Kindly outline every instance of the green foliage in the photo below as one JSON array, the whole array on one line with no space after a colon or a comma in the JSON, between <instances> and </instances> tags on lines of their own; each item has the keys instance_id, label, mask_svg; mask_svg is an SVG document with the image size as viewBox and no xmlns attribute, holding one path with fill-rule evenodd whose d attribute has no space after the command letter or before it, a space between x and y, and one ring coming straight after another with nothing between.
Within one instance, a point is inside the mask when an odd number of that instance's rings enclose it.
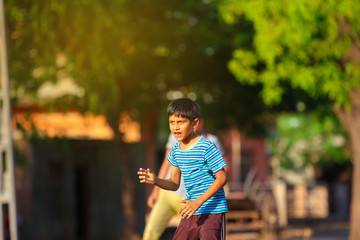
<instances>
[{"instance_id":1,"label":"green foliage","mask_svg":"<svg viewBox=\"0 0 360 240\"><path fill-rule=\"evenodd\" d=\"M334 163L341 164L349 160L351 156L348 146L348 137L335 116L327 116L319 118L319 114L312 114L289 114L280 116L277 120L275 129L276 135L269 139L269 143L272 153L271 163L275 174L285 179L290 183L295 183L299 181L310 181L315 179L313 167L322 169Z\"/></svg>"},{"instance_id":2,"label":"green foliage","mask_svg":"<svg viewBox=\"0 0 360 240\"><path fill-rule=\"evenodd\" d=\"M240 82L251 84L259 83L263 84L262 96L266 104L278 104L286 90L284 83L288 83L294 88L298 88L303 90L313 97L325 96L338 105L350 107L350 90L358 88L360 81L359 59L353 53L354 49L358 48L360 44L359 34L360 30L360 23L357 19L360 13L360 6L357 1L353 0L336 1L332 0L305 0L301 1L261 0L223 0L219 6L223 18L228 24L233 24L243 17L253 25L254 33L252 48L240 48L234 51L233 57L229 64L229 68Z\"/></svg>"},{"instance_id":3,"label":"green foliage","mask_svg":"<svg viewBox=\"0 0 360 240\"><path fill-rule=\"evenodd\" d=\"M76 1L66 0L42 1L14 0L5 2L8 38L10 75L12 83L14 100L20 100L27 94L48 109L59 107L66 109L70 106L75 106L81 110L104 114L115 123L121 111L138 109L139 119L147 109L162 109L167 105L169 92L179 91L184 96L194 96L206 112L214 112L210 117L214 119L214 126L224 126L227 115L232 115L242 125L261 111L263 106L257 99L259 88L242 88L228 71L227 66L233 48L248 45L250 41L248 34L234 34L234 28L248 30L249 25L241 23L230 26L218 20L217 6L215 1L167 1L163 0L151 1L125 0L82 0ZM47 81L56 82L64 78L71 78L84 92L84 96L66 96L44 102L37 98L37 90ZM253 110L246 112L244 106L248 104L244 99L253 103ZM227 107L235 101L239 102L238 108Z\"/></svg>"}]
</instances>

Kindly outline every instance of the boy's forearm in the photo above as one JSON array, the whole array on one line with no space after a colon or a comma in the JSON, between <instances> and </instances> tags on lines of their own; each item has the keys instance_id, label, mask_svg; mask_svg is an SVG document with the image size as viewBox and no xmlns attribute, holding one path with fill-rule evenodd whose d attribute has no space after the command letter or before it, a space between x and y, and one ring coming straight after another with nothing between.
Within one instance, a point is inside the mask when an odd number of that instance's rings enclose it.
<instances>
[{"instance_id":1,"label":"boy's forearm","mask_svg":"<svg viewBox=\"0 0 360 240\"><path fill-rule=\"evenodd\" d=\"M175 191L179 188L179 184L177 184L170 179L165 179L157 178L155 182L155 185L163 189L168 190Z\"/></svg>"},{"instance_id":2,"label":"boy's forearm","mask_svg":"<svg viewBox=\"0 0 360 240\"><path fill-rule=\"evenodd\" d=\"M157 186L166 190L170 190L175 191L179 188L180 182L181 173L178 167L173 167L171 173L171 175L170 179L168 179L158 178L155 174L152 169L148 168L147 169L143 168L139 168L139 171L136 173L140 176L139 177L141 183L151 184Z\"/></svg>"}]
</instances>

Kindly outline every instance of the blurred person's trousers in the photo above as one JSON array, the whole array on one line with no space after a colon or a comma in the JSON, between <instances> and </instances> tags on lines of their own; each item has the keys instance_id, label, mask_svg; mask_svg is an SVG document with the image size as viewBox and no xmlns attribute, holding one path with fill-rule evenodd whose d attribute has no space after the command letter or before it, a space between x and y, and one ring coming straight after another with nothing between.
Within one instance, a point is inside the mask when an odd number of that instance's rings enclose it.
<instances>
[{"instance_id":1,"label":"blurred person's trousers","mask_svg":"<svg viewBox=\"0 0 360 240\"><path fill-rule=\"evenodd\" d=\"M142 240L158 240L161 236L165 230L171 218L177 215L180 222L180 216L178 212L183 203L180 203L180 201L185 199L185 196L183 196L176 194L171 191L164 190L159 188L159 195L158 200L155 204L150 213L149 217L147 221Z\"/></svg>"}]
</instances>

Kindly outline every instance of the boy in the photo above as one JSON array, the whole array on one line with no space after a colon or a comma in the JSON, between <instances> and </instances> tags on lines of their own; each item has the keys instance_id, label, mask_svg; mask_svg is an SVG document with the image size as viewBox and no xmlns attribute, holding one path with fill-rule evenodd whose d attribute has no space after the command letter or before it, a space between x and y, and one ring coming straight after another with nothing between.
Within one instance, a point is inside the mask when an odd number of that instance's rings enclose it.
<instances>
[{"instance_id":1,"label":"boy","mask_svg":"<svg viewBox=\"0 0 360 240\"><path fill-rule=\"evenodd\" d=\"M172 149L168 156L168 160L171 164L171 174L169 179L161 179L157 177L151 169L139 169L138 174L141 183L153 184L161 188L174 191L177 190L180 184L180 176L183 175L185 185L187 193L185 200L180 201L184 204L180 209L179 213L182 219L176 231L173 239L177 240L190 239L225 239L225 212L228 212L223 186L227 183L225 170L226 164L214 143L197 134L195 130L199 122L199 108L197 104L191 100L186 98L181 98L173 101L169 105L167 111L169 118L169 126L172 133L178 142Z\"/></svg>"},{"instance_id":2,"label":"boy","mask_svg":"<svg viewBox=\"0 0 360 240\"><path fill-rule=\"evenodd\" d=\"M168 224L173 217L178 215L178 211L183 205L180 201L184 199L186 194L186 191L183 178L181 177L179 189L175 191L169 191L160 189L155 185L147 200L147 204L151 209L143 234L142 240L159 240L166 228ZM177 141L171 132L170 134L165 148L166 149L164 158L157 176L160 178L169 178L171 173L171 163L166 159L172 148L176 145ZM224 151L220 141L217 136L207 132L204 128L204 119L200 116L199 123L195 130L196 133L205 137L214 143L226 162L225 152ZM228 172L228 166L226 166L224 171ZM226 193L226 184L224 188Z\"/></svg>"}]
</instances>

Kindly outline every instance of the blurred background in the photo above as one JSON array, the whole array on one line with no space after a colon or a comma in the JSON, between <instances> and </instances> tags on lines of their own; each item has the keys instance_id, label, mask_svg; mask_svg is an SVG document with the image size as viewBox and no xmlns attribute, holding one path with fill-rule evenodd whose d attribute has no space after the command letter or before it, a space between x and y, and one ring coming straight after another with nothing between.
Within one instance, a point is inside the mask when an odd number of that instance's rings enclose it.
<instances>
[{"instance_id":1,"label":"blurred background","mask_svg":"<svg viewBox=\"0 0 360 240\"><path fill-rule=\"evenodd\" d=\"M360 235L360 215L356 208L360 207L360 90L360 23L358 19L360 8L358 1L306 0L297 1L235 0L154 0L76 0L13 0L4 2L5 34L1 36L7 47L7 57L2 58L8 65L8 90L3 76L1 87L10 96L2 95L2 108L5 101L12 102L10 111L2 110L2 116L10 119L13 144L18 239L40 240L45 239L73 240L108 239L140 239L145 225L145 217L149 211L145 200L152 189L139 183L136 172L139 167L149 167L158 172L164 156L169 129L166 108L171 100L181 97L191 98L200 105L207 130L220 138L230 164L228 201L230 210L228 217L228 239L347 239L358 240ZM12 239L8 224L4 224L4 239ZM331 236L320 237L327 231ZM4 217L8 211L3 207Z\"/></svg>"}]
</instances>

